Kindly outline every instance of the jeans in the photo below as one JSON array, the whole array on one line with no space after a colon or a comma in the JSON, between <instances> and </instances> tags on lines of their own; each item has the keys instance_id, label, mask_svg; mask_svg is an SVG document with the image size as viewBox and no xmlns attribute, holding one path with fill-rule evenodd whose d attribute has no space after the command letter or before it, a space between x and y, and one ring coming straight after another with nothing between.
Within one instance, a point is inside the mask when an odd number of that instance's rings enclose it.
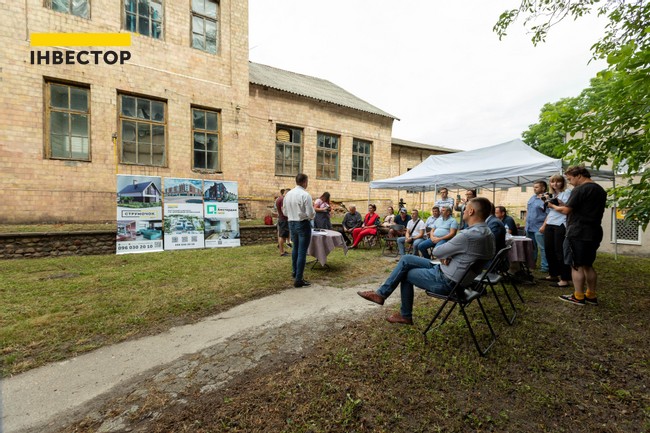
<instances>
[{"instance_id":1,"label":"jeans","mask_svg":"<svg viewBox=\"0 0 650 433\"><path fill-rule=\"evenodd\" d=\"M544 238L544 234L539 232L527 231L526 233L527 237L533 241L533 259L536 264L538 256L538 246L540 251L541 257L541 261L540 270L543 272L548 272L548 265L545 251Z\"/></svg>"},{"instance_id":2,"label":"jeans","mask_svg":"<svg viewBox=\"0 0 650 433\"><path fill-rule=\"evenodd\" d=\"M441 245L448 241L442 240L438 241L435 245L431 239L426 239L418 245L418 249L423 257L427 259L430 259L431 257L428 251L428 249L432 247Z\"/></svg>"},{"instance_id":3,"label":"jeans","mask_svg":"<svg viewBox=\"0 0 650 433\"><path fill-rule=\"evenodd\" d=\"M292 253L292 275L296 281L302 281L305 267L307 252L311 238L311 225L309 220L305 220L301 221L289 221L289 225L291 240L293 244Z\"/></svg>"},{"instance_id":4,"label":"jeans","mask_svg":"<svg viewBox=\"0 0 650 433\"><path fill-rule=\"evenodd\" d=\"M406 318L411 318L413 305L414 293L414 285L430 292L442 294L449 294L453 288L455 283L447 278L442 272L439 265L433 265L429 260L411 255L405 255L401 259L386 281L376 292L376 293L385 298L389 297L400 283L401 303L400 315Z\"/></svg>"},{"instance_id":5,"label":"jeans","mask_svg":"<svg viewBox=\"0 0 650 433\"><path fill-rule=\"evenodd\" d=\"M406 237L400 237L397 239L397 243L400 255L405 255L405 245ZM413 241L412 246L412 254L414 254L417 252L418 246L424 239L422 238L418 238Z\"/></svg>"}]
</instances>

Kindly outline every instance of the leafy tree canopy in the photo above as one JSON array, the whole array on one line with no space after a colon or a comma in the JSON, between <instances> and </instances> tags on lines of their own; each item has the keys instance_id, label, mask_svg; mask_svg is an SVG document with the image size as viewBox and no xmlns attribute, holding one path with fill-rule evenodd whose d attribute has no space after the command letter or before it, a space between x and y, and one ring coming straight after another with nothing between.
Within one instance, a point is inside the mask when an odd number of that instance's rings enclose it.
<instances>
[{"instance_id":1,"label":"leafy tree canopy","mask_svg":"<svg viewBox=\"0 0 650 433\"><path fill-rule=\"evenodd\" d=\"M646 0L546 0L542 1L522 0L519 8L503 12L493 30L502 38L513 23L521 18L524 26L532 32L532 42L536 44L544 41L547 34L554 25L568 17L576 19L590 13L606 16L608 21L604 34L592 47L593 59L606 59L609 67L591 80L591 85L578 96L545 105L540 113L540 123L533 125L523 135L525 140L542 152L555 157L561 156L570 163L585 163L597 168L611 163L615 170L624 174L624 184L610 191L620 207L628 209L627 218L638 220L645 228L650 221L650 142L647 134L650 117L650 3ZM565 133L572 138L564 142Z\"/></svg>"}]
</instances>

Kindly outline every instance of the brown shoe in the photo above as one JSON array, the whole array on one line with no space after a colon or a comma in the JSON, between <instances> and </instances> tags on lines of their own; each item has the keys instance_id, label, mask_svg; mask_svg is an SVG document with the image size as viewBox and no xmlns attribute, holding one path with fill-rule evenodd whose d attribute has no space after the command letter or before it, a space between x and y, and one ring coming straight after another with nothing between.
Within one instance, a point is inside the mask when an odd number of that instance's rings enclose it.
<instances>
[{"instance_id":1,"label":"brown shoe","mask_svg":"<svg viewBox=\"0 0 650 433\"><path fill-rule=\"evenodd\" d=\"M363 298L380 305L384 305L385 298L384 298L373 291L358 291L357 294Z\"/></svg>"},{"instance_id":2,"label":"brown shoe","mask_svg":"<svg viewBox=\"0 0 650 433\"><path fill-rule=\"evenodd\" d=\"M388 322L398 324L413 325L413 321L412 318L408 318L402 317L400 313L394 313L394 314L390 316L386 319Z\"/></svg>"}]
</instances>

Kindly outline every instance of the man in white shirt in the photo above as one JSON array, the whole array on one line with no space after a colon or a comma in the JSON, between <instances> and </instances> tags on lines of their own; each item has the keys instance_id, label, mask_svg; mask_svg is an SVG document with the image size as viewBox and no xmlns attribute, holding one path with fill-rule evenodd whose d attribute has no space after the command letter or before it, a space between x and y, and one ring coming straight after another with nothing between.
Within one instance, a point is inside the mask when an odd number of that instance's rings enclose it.
<instances>
[{"instance_id":1,"label":"man in white shirt","mask_svg":"<svg viewBox=\"0 0 650 433\"><path fill-rule=\"evenodd\" d=\"M292 275L294 279L294 287L302 287L311 285L303 277L306 260L307 252L311 239L311 226L310 221L314 218L315 214L311 195L306 190L308 183L308 176L300 172L296 177L296 187L287 192L284 199L282 207L283 213L288 217L291 240L293 245L292 252Z\"/></svg>"},{"instance_id":2,"label":"man in white shirt","mask_svg":"<svg viewBox=\"0 0 650 433\"><path fill-rule=\"evenodd\" d=\"M405 255L405 244L410 243L413 247L413 251L417 251L418 244L424 240L425 234L425 223L420 219L418 210L412 210L411 219L407 224L405 236L399 237L397 241L400 256Z\"/></svg>"}]
</instances>

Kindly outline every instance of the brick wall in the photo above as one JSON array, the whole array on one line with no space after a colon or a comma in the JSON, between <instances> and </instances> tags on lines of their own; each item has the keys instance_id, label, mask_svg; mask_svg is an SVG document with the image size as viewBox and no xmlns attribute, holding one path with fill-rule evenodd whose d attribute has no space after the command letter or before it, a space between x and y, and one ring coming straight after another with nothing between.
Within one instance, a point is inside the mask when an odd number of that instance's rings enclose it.
<instances>
[{"instance_id":1,"label":"brick wall","mask_svg":"<svg viewBox=\"0 0 650 433\"><path fill-rule=\"evenodd\" d=\"M275 139L277 125L283 125L303 130L302 161L302 171L309 176L308 190L314 199L329 190L333 201L345 203L346 207L354 203L364 210L369 196L369 183L352 181L352 140L356 138L372 142L372 179L381 179L391 176L391 145L392 119L298 96L251 84L248 113L250 127L250 138L255 155L242 155L241 163L248 175L243 183L249 196L240 197L240 201L248 200L256 215L267 212L274 196L278 196L280 188L295 187L294 176L275 176ZM339 180L318 179L316 169L318 132L339 136ZM388 197L389 193L383 190L372 190L372 197Z\"/></svg>"},{"instance_id":2,"label":"brick wall","mask_svg":"<svg viewBox=\"0 0 650 433\"><path fill-rule=\"evenodd\" d=\"M165 2L164 38L160 40L132 33L131 59L125 65L30 65L30 49L47 50L30 46L29 35L35 32L122 32L122 2L107 0L92 0L91 20L45 9L42 0L26 0L1 6L3 25L0 31L1 82L5 90L0 94L0 186L3 196L0 223L61 222L89 222L115 219L116 173L124 174L215 179L235 179L239 172L235 164L223 164L223 173L208 174L192 171L191 104L221 111L221 157L227 162L246 145L246 120L239 111L248 104L248 33L247 0L221 0L219 20L219 53L215 55L191 48L190 2ZM44 158L44 83L48 80L58 80L90 87L91 128L90 133L91 162L55 160ZM167 165L160 168L116 163L116 152L111 137L113 133L120 133L117 120L117 92L127 92L167 101Z\"/></svg>"}]
</instances>

